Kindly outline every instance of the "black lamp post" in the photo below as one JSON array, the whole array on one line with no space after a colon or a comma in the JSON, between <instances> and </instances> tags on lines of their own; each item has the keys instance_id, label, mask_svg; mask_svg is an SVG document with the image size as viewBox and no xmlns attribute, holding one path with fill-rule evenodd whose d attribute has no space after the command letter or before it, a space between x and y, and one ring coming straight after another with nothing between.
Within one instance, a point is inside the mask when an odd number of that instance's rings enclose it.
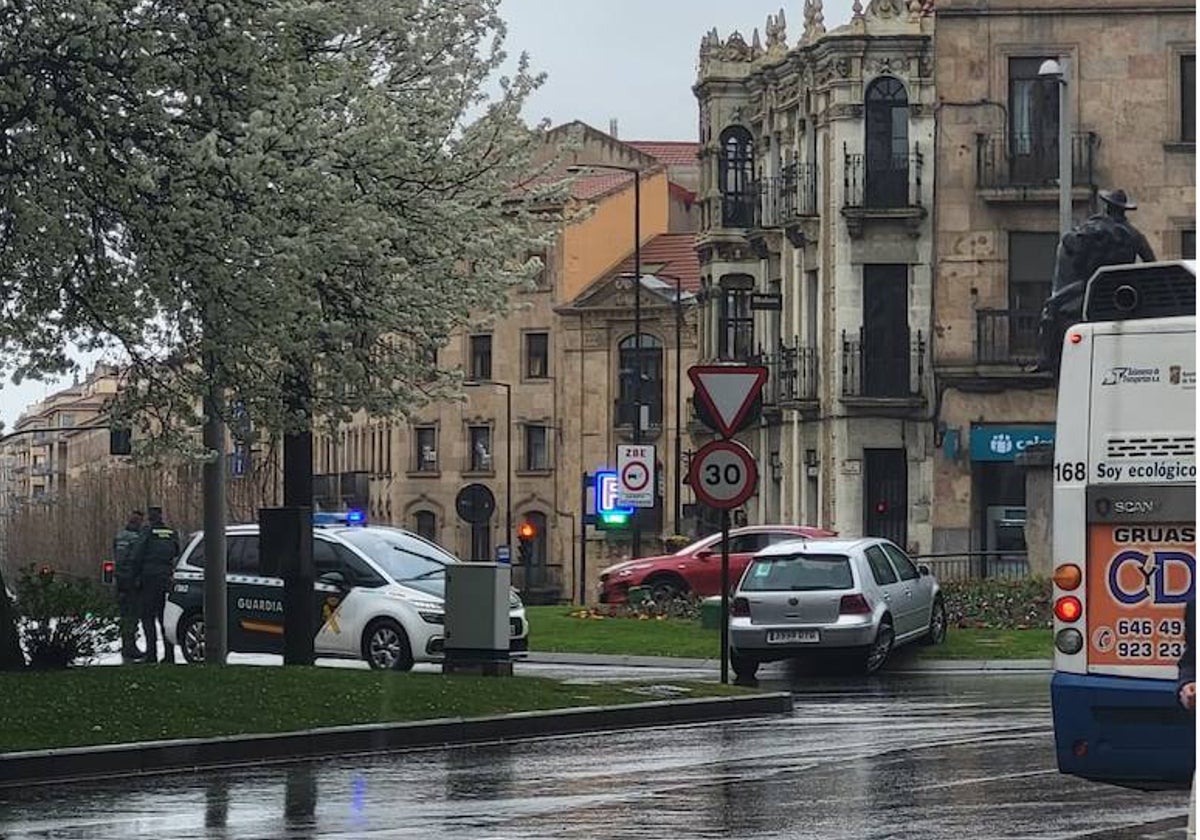
<instances>
[{"instance_id":1,"label":"black lamp post","mask_svg":"<svg viewBox=\"0 0 1200 840\"><path fill-rule=\"evenodd\" d=\"M505 543L512 552L513 522L512 518L513 510L512 505L513 497L512 490L513 468L513 440L514 432L512 422L512 389L510 383L490 380L464 382L464 387L478 387L489 385L503 388L506 395L506 471L505 509L506 522Z\"/></svg>"}]
</instances>

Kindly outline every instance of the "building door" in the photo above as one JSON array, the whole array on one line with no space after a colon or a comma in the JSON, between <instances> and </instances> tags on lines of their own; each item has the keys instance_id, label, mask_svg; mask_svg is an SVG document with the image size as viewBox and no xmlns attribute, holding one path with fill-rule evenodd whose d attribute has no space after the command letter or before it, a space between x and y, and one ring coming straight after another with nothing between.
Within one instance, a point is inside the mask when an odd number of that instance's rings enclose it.
<instances>
[{"instance_id":1,"label":"building door","mask_svg":"<svg viewBox=\"0 0 1200 840\"><path fill-rule=\"evenodd\" d=\"M861 339L861 370L862 396L907 396L910 392L910 362L908 318L908 266L901 264L863 265L863 329Z\"/></svg>"},{"instance_id":2,"label":"building door","mask_svg":"<svg viewBox=\"0 0 1200 840\"><path fill-rule=\"evenodd\" d=\"M902 449L866 449L864 453L864 500L866 507L864 519L866 536L887 538L901 548L907 546L907 519L908 513L906 452Z\"/></svg>"}]
</instances>

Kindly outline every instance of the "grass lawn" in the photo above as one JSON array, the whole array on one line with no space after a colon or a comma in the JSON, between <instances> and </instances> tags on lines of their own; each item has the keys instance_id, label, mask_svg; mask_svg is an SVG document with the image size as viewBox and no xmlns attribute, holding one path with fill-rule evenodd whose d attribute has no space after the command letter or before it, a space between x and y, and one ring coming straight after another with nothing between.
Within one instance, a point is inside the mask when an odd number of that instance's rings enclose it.
<instances>
[{"instance_id":1,"label":"grass lawn","mask_svg":"<svg viewBox=\"0 0 1200 840\"><path fill-rule=\"evenodd\" d=\"M698 622L677 619L643 620L628 618L573 618L571 607L528 607L531 650L545 652L714 658L719 656L719 636L715 630L703 630ZM957 659L1048 659L1051 655L1051 630L987 630L951 628L945 644L932 648L915 648L921 658Z\"/></svg>"},{"instance_id":2,"label":"grass lawn","mask_svg":"<svg viewBox=\"0 0 1200 840\"><path fill-rule=\"evenodd\" d=\"M634 691L639 683L568 685L556 680L529 677L497 678L364 671L332 668L229 666L223 668L154 666L80 668L56 672L25 672L0 676L4 702L0 714L0 752L189 737L280 732L327 726L454 717L477 717L503 713L584 706L627 704L662 698ZM684 697L748 694L746 689L709 684L672 682L691 689Z\"/></svg>"}]
</instances>

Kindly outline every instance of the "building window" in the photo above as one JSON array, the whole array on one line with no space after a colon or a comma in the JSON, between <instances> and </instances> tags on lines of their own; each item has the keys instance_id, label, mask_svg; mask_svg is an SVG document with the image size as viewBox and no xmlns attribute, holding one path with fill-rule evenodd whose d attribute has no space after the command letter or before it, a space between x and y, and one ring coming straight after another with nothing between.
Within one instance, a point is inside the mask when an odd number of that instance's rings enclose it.
<instances>
[{"instance_id":1,"label":"building window","mask_svg":"<svg viewBox=\"0 0 1200 840\"><path fill-rule=\"evenodd\" d=\"M437 443L437 433L435 427L416 427L415 432L415 469L419 472L436 472L438 468Z\"/></svg>"},{"instance_id":2,"label":"building window","mask_svg":"<svg viewBox=\"0 0 1200 840\"><path fill-rule=\"evenodd\" d=\"M722 225L728 227L750 227L753 223L755 202L754 187L754 151L752 138L748 130L738 125L726 129L721 136L722 149L719 166L719 188L723 198Z\"/></svg>"},{"instance_id":3,"label":"building window","mask_svg":"<svg viewBox=\"0 0 1200 840\"><path fill-rule=\"evenodd\" d=\"M545 471L550 469L549 440L549 428L543 425L526 425L525 430L525 461L524 468L529 471Z\"/></svg>"},{"instance_id":4,"label":"building window","mask_svg":"<svg viewBox=\"0 0 1200 840\"><path fill-rule=\"evenodd\" d=\"M1196 232L1193 227L1192 229L1185 229L1180 231L1180 259L1193 260L1196 258Z\"/></svg>"},{"instance_id":5,"label":"building window","mask_svg":"<svg viewBox=\"0 0 1200 840\"><path fill-rule=\"evenodd\" d=\"M415 530L418 535L432 542L437 542L437 536L436 515L431 511L425 510L421 510L416 512L414 519Z\"/></svg>"},{"instance_id":6,"label":"building window","mask_svg":"<svg viewBox=\"0 0 1200 840\"><path fill-rule=\"evenodd\" d=\"M549 334L541 331L536 333L526 333L525 337L526 379L543 379L548 378L549 352Z\"/></svg>"},{"instance_id":7,"label":"building window","mask_svg":"<svg viewBox=\"0 0 1200 840\"><path fill-rule=\"evenodd\" d=\"M472 335L470 339L470 358L469 379L477 381L490 381L492 377L492 335Z\"/></svg>"},{"instance_id":8,"label":"building window","mask_svg":"<svg viewBox=\"0 0 1200 840\"><path fill-rule=\"evenodd\" d=\"M1009 306L1010 311L1036 314L1041 312L1042 307L1050 293L1055 266L1059 235L1055 233L1009 232Z\"/></svg>"},{"instance_id":9,"label":"building window","mask_svg":"<svg viewBox=\"0 0 1200 840\"><path fill-rule=\"evenodd\" d=\"M1195 54L1180 56L1180 64L1181 124L1180 139L1185 142L1195 142L1196 136L1196 100L1195 77Z\"/></svg>"},{"instance_id":10,"label":"building window","mask_svg":"<svg viewBox=\"0 0 1200 840\"><path fill-rule=\"evenodd\" d=\"M1011 172L1014 184L1036 185L1058 180L1059 95L1056 81L1039 75L1040 68L1047 56L1031 58L1010 58L1009 63L1009 97L1010 131L1009 146Z\"/></svg>"},{"instance_id":11,"label":"building window","mask_svg":"<svg viewBox=\"0 0 1200 840\"><path fill-rule=\"evenodd\" d=\"M754 353L754 320L751 305L751 291L747 289L729 289L723 291L720 298L718 352L720 359L748 360Z\"/></svg>"},{"instance_id":12,"label":"building window","mask_svg":"<svg viewBox=\"0 0 1200 840\"><path fill-rule=\"evenodd\" d=\"M491 530L489 522L480 524L472 524L471 532L470 560L485 562L491 560Z\"/></svg>"},{"instance_id":13,"label":"building window","mask_svg":"<svg viewBox=\"0 0 1200 840\"><path fill-rule=\"evenodd\" d=\"M619 343L619 392L617 410L617 425L634 426L638 402L648 407L645 416L648 427L662 427L663 379L663 344L656 336L643 333L641 337L641 350L639 354L635 337L630 335ZM639 371L641 387L637 388Z\"/></svg>"},{"instance_id":14,"label":"building window","mask_svg":"<svg viewBox=\"0 0 1200 840\"><path fill-rule=\"evenodd\" d=\"M866 206L877 208L903 207L909 203L908 101L905 86L893 77L880 77L870 84L866 94Z\"/></svg>"},{"instance_id":15,"label":"building window","mask_svg":"<svg viewBox=\"0 0 1200 840\"><path fill-rule=\"evenodd\" d=\"M493 470L492 440L492 430L490 426L470 426L468 432L470 450L469 463L469 470L473 472L489 472Z\"/></svg>"}]
</instances>

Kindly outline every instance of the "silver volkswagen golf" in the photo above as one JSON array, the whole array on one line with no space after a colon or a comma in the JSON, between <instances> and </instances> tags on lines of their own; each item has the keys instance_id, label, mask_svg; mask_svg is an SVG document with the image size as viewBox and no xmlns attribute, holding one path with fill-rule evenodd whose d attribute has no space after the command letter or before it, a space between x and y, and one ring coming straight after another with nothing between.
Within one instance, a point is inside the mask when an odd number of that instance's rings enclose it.
<instances>
[{"instance_id":1,"label":"silver volkswagen golf","mask_svg":"<svg viewBox=\"0 0 1200 840\"><path fill-rule=\"evenodd\" d=\"M946 636L946 613L939 585L927 567L915 565L904 552L884 538L793 540L775 545L757 554L746 570L734 595L730 623L732 668L739 679L752 679L761 663L828 651L852 657L870 674L881 668L894 648L916 640L939 645Z\"/></svg>"}]
</instances>

